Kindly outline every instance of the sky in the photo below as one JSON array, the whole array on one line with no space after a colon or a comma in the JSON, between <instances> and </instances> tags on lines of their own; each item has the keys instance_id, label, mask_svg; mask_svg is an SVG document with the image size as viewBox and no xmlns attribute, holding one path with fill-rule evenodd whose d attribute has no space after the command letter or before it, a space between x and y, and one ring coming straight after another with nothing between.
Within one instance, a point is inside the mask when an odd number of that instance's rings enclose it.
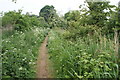
<instances>
[{"instance_id":1,"label":"sky","mask_svg":"<svg viewBox=\"0 0 120 80\"><path fill-rule=\"evenodd\" d=\"M57 11L57 13L62 15L70 10L79 10L79 5L83 4L85 0L17 0L17 3L12 2L12 0L0 0L0 12L3 12L1 11L6 12L15 10L17 11L18 9L22 9L24 14L27 12L29 12L36 15L39 15L40 9L41 9L46 5L53 5ZM117 5L117 4L120 0L108 0L112 3L110 4L116 5Z\"/></svg>"}]
</instances>

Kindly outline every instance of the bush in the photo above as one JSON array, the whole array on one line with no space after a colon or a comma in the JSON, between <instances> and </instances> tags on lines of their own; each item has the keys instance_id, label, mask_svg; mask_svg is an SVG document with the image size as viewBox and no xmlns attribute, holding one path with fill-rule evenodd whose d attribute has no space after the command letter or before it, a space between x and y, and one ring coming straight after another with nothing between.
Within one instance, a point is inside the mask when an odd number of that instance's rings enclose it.
<instances>
[{"instance_id":1,"label":"bush","mask_svg":"<svg viewBox=\"0 0 120 80\"><path fill-rule=\"evenodd\" d=\"M49 46L50 59L53 61L56 74L58 78L118 78L119 74L119 70L118 63L116 63L117 57L116 59L114 48L114 41L110 39L108 39L104 36L105 37L98 35L99 39L94 38L94 36L93 35L89 36L81 37L77 38L77 40L75 41L67 40L62 37L64 36L60 34L62 33L54 32L55 31L51 32L49 39L49 43L48 48Z\"/></svg>"},{"instance_id":2,"label":"bush","mask_svg":"<svg viewBox=\"0 0 120 80\"><path fill-rule=\"evenodd\" d=\"M66 33L68 34L65 33L64 35L66 39L72 39L77 40L77 38L82 37L89 35L96 35L97 38L96 32L100 32L101 30L97 28L97 26L92 25L94 26L87 25L85 26L78 26L70 27L68 30L70 34Z\"/></svg>"},{"instance_id":3,"label":"bush","mask_svg":"<svg viewBox=\"0 0 120 80\"><path fill-rule=\"evenodd\" d=\"M5 14L2 18L2 23L3 29L5 27L9 28L8 24L9 25L12 25L13 29L19 31L23 31L30 30L32 27L37 26L38 27L42 27L46 26L46 25L45 21L43 24L43 20L41 20L36 16L31 16L27 14L26 15L22 14L20 13L22 12L11 11L6 13Z\"/></svg>"},{"instance_id":4,"label":"bush","mask_svg":"<svg viewBox=\"0 0 120 80\"><path fill-rule=\"evenodd\" d=\"M17 31L12 35L6 38L3 38L2 43L2 54L1 52L2 60L2 77L5 78L35 78L35 69L34 69L36 62L35 64L36 58L38 55L39 47L44 38L44 37L46 34L44 33L45 29L35 28L37 29L32 29L29 31L22 33L24 32L18 31Z\"/></svg>"}]
</instances>

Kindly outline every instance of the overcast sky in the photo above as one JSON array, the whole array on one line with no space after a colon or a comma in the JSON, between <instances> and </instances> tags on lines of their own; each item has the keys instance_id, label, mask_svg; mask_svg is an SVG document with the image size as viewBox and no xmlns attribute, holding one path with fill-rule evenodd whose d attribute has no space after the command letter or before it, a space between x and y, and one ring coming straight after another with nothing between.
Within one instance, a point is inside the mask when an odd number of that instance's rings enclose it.
<instances>
[{"instance_id":1,"label":"overcast sky","mask_svg":"<svg viewBox=\"0 0 120 80\"><path fill-rule=\"evenodd\" d=\"M46 5L53 5L57 11L57 13L62 14L63 14L69 11L70 10L79 10L79 5L84 3L84 0L17 0L17 3L13 3L12 0L0 0L0 13L1 11L6 12L6 11L9 12L7 11L22 9L23 11L23 13L29 12L33 12L31 13L38 15L41 8L45 6ZM110 0L111 4L117 5L117 4L120 0Z\"/></svg>"}]
</instances>

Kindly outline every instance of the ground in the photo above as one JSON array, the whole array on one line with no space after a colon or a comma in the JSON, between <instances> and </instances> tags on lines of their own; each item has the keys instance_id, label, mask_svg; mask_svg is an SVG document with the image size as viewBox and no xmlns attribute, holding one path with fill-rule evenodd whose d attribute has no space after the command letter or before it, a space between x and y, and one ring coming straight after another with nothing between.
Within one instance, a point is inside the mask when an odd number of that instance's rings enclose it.
<instances>
[{"instance_id":1,"label":"ground","mask_svg":"<svg viewBox=\"0 0 120 80\"><path fill-rule=\"evenodd\" d=\"M48 61L49 57L48 59L47 47L45 46L47 46L48 36L46 36L46 37L42 44L41 44L38 58L37 63L37 78L50 78L50 71L48 65L49 67L49 59Z\"/></svg>"}]
</instances>

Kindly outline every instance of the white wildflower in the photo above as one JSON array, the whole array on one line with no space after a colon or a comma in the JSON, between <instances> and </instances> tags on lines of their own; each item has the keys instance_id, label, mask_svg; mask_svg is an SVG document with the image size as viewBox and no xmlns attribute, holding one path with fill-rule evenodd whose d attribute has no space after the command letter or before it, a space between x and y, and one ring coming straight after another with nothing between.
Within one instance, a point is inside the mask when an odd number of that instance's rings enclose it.
<instances>
[{"instance_id":1,"label":"white wildflower","mask_svg":"<svg viewBox=\"0 0 120 80\"><path fill-rule=\"evenodd\" d=\"M21 68L20 66L19 70L23 70L22 66Z\"/></svg>"}]
</instances>

